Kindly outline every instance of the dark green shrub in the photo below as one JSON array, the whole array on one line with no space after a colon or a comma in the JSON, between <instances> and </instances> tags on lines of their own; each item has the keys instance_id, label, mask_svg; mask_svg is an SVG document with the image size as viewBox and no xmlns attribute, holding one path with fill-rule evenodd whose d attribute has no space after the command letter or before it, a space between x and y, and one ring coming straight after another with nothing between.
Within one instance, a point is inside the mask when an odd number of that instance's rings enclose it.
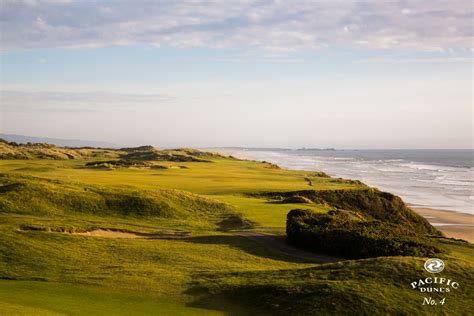
<instances>
[{"instance_id":1,"label":"dark green shrub","mask_svg":"<svg viewBox=\"0 0 474 316\"><path fill-rule=\"evenodd\" d=\"M382 221L404 226L412 231L427 234L438 236L443 236L437 229L430 225L427 220L413 211L405 204L401 198L390 193L384 192L371 188L366 189L352 190L305 190L289 192L265 192L258 195L280 201L292 197L303 197L308 199L317 204L325 204L338 209L348 210L357 212L369 219L376 219Z\"/></svg>"},{"instance_id":2,"label":"dark green shrub","mask_svg":"<svg viewBox=\"0 0 474 316\"><path fill-rule=\"evenodd\" d=\"M378 220L366 220L360 217L355 213L340 210L322 214L307 210L296 209L289 212L287 216L287 242L292 245L331 255L348 258L363 258L383 256L430 256L442 251L431 243L429 239L402 226Z\"/></svg>"},{"instance_id":3,"label":"dark green shrub","mask_svg":"<svg viewBox=\"0 0 474 316\"><path fill-rule=\"evenodd\" d=\"M278 203L287 204L296 204L300 203L307 204L311 204L312 202L312 201L304 197L296 196L292 197L289 197L282 200Z\"/></svg>"},{"instance_id":4,"label":"dark green shrub","mask_svg":"<svg viewBox=\"0 0 474 316\"><path fill-rule=\"evenodd\" d=\"M84 165L90 168L132 168L130 167L139 168L144 168L153 167L153 164L149 162L145 161L120 160L109 160L105 161L96 161L88 162Z\"/></svg>"}]
</instances>

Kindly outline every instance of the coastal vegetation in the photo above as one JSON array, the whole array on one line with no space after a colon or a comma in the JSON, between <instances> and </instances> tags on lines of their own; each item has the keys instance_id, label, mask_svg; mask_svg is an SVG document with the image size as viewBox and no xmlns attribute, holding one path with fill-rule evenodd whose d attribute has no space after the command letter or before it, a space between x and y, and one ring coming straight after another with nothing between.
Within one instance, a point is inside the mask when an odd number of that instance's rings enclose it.
<instances>
[{"instance_id":1,"label":"coastal vegetation","mask_svg":"<svg viewBox=\"0 0 474 316\"><path fill-rule=\"evenodd\" d=\"M166 161L199 162L211 162L206 158L223 158L223 156L217 153L208 152L204 152L192 149L172 149L160 150L151 146L142 146L129 148L111 149L100 149L88 147L75 148L65 147L61 147L45 143L35 143L19 144L15 142L10 142L0 139L0 159L17 159L21 160L42 159L62 160L75 159L106 158L121 158L126 161L131 165L133 160L144 161ZM236 158L226 157L230 159Z\"/></svg>"},{"instance_id":2,"label":"coastal vegetation","mask_svg":"<svg viewBox=\"0 0 474 316\"><path fill-rule=\"evenodd\" d=\"M325 214L317 213L310 210L294 209L288 213L287 222L287 241L297 247L307 248L313 251L345 258L366 258L384 256L432 256L439 255L442 251L432 242L417 230L413 230L401 225L365 217L353 212L341 210L330 211Z\"/></svg>"},{"instance_id":3,"label":"coastal vegetation","mask_svg":"<svg viewBox=\"0 0 474 316\"><path fill-rule=\"evenodd\" d=\"M326 205L333 208L342 210L353 211L366 218L376 219L382 221L404 226L409 228L414 232L423 233L440 236L440 232L430 225L426 219L409 209L400 197L394 195L386 192L382 192L376 189L364 187L350 190L306 190L286 192L270 192L260 193L256 196L261 196L285 203L297 199L303 199L318 204ZM348 213L339 213L343 215Z\"/></svg>"},{"instance_id":4,"label":"coastal vegetation","mask_svg":"<svg viewBox=\"0 0 474 316\"><path fill-rule=\"evenodd\" d=\"M223 155L188 149L163 150L148 146L116 149L66 148L42 144L14 144L3 141L0 145L0 314L33 314L38 315L75 314L246 315L300 315L357 313L362 314L468 314L472 309L474 248L468 242L446 238L396 196L373 189L357 181L330 178L323 173L281 169L269 163L241 160ZM410 283L428 274L422 267L428 255L443 258L447 267L440 275L458 281L461 288L446 295L447 304L443 306L422 306L424 294L410 288ZM431 293L432 298L440 299L443 293ZM289 243L298 247L286 245L287 230Z\"/></svg>"}]
</instances>

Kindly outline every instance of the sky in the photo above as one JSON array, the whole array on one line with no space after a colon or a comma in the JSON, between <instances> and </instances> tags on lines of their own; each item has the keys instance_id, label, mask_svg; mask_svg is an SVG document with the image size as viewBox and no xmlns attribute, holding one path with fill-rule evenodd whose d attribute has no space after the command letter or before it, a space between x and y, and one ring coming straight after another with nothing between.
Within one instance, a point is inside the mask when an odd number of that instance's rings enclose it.
<instances>
[{"instance_id":1,"label":"sky","mask_svg":"<svg viewBox=\"0 0 474 316\"><path fill-rule=\"evenodd\" d=\"M150 144L161 147L189 146L194 147L231 146L264 147L407 148L473 148L472 76L473 68L473 7L471 1L448 0L444 1L205 1L195 0L143 1L1 0L0 22L1 40L0 133L32 136L107 141L122 145Z\"/></svg>"}]
</instances>

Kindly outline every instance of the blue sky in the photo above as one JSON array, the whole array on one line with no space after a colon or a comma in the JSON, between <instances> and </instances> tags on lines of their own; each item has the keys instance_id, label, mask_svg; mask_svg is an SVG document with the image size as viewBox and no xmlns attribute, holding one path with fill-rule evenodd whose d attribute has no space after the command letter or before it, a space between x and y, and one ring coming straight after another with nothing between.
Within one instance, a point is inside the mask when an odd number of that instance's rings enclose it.
<instances>
[{"instance_id":1,"label":"blue sky","mask_svg":"<svg viewBox=\"0 0 474 316\"><path fill-rule=\"evenodd\" d=\"M36 136L110 141L126 145L148 143L159 146L260 146L366 148L468 148L472 146L472 6L466 1L228 1L14 1L4 0L1 14L1 132Z\"/></svg>"}]
</instances>

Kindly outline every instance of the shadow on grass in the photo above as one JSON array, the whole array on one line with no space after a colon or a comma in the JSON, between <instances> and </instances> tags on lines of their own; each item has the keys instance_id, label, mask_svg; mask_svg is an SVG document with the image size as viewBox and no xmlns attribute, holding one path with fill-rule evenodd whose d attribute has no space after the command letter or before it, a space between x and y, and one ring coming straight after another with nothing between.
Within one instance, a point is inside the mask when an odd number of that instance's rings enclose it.
<instances>
[{"instance_id":1,"label":"shadow on grass","mask_svg":"<svg viewBox=\"0 0 474 316\"><path fill-rule=\"evenodd\" d=\"M248 237L245 232L235 232L235 235L215 235L191 237L181 239L182 241L201 244L205 244L226 245L245 252L251 255L267 259L276 260L294 263L318 262L312 258L306 258L304 254L300 254L301 250L293 248L287 245L283 236L260 235L251 233ZM289 251L285 251L288 247ZM294 250L294 254L290 252Z\"/></svg>"},{"instance_id":2,"label":"shadow on grass","mask_svg":"<svg viewBox=\"0 0 474 316\"><path fill-rule=\"evenodd\" d=\"M253 304L246 304L238 303L230 297L235 297L231 290L224 293L214 294L216 293L210 293L208 289L200 286L195 286L185 292L185 294L195 297L193 301L186 304L186 306L190 307L216 311L221 311L230 316L237 316L248 315L259 316L270 315L269 313L265 313L250 306Z\"/></svg>"}]
</instances>

